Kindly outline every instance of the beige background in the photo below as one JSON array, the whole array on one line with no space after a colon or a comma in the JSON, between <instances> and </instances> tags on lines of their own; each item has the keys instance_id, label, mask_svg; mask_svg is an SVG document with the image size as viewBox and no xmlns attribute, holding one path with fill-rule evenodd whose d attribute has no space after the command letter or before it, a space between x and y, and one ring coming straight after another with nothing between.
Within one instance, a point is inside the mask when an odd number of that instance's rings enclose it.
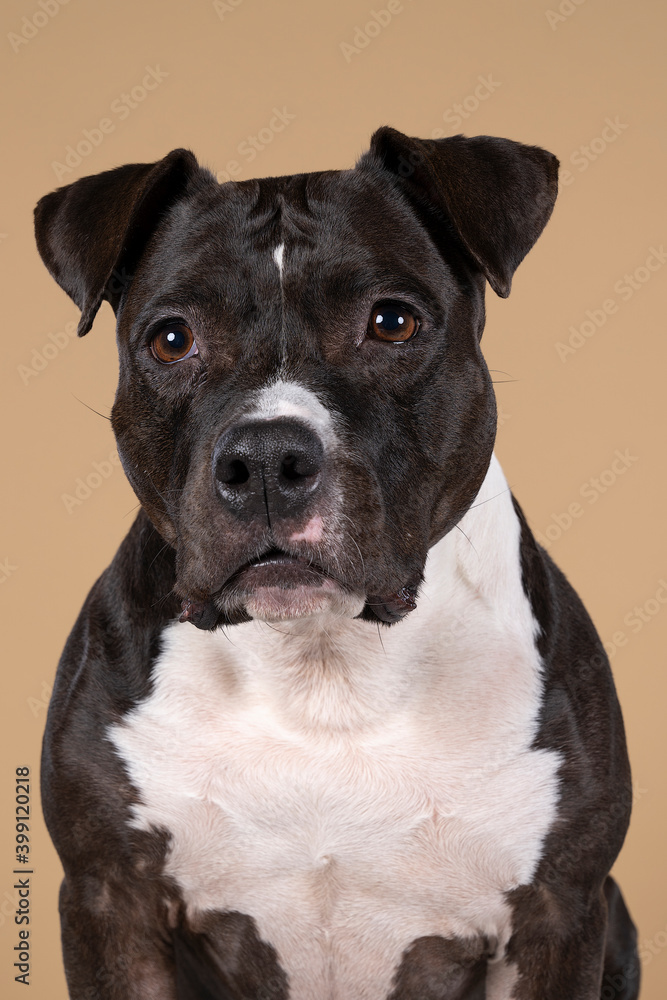
<instances>
[{"instance_id":1,"label":"beige background","mask_svg":"<svg viewBox=\"0 0 667 1000\"><path fill-rule=\"evenodd\" d=\"M583 597L610 652L626 720L636 783L635 817L616 870L639 926L645 961L644 1000L662 1000L667 982L667 811L665 807L665 647L667 558L664 544L665 298L667 267L651 252L667 243L664 43L667 18L659 0L513 0L503 3L392 0L392 19L366 42L358 32L388 1L229 0L229 4L167 0L101 2L44 0L4 0L0 36L8 121L3 126L5 182L0 225L3 333L3 518L0 530L0 591L3 616L2 755L0 798L0 992L9 997L27 995L13 980L14 771L29 764L33 775L32 1000L63 1000L66 994L59 953L56 907L59 864L40 820L36 782L47 698L60 651L89 586L106 565L131 522L136 502L118 466L108 467L81 503L63 502L114 450L107 415L115 392L116 366L112 314L105 304L92 333L80 342L66 336L79 312L47 275L34 248L30 216L36 199L59 184L129 161L151 161L184 144L217 172L236 160L242 178L352 165L376 127L385 122L411 134L496 134L546 146L559 156L570 177L546 232L517 274L511 299L501 302L489 291L486 355L496 376L501 415L498 450L510 482L531 521ZM105 117L113 124L76 166L53 167ZM280 132L267 132L276 107L294 116ZM263 147L250 163L246 138L259 133ZM150 92L139 90L149 66L159 81ZM567 355L559 347L588 321Z\"/></svg>"}]
</instances>

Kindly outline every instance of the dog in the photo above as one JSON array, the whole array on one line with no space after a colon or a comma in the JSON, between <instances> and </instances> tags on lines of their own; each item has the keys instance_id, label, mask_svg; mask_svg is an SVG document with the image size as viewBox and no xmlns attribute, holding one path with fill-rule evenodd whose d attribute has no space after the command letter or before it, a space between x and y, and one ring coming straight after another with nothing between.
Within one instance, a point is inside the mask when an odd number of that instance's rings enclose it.
<instances>
[{"instance_id":1,"label":"dog","mask_svg":"<svg viewBox=\"0 0 667 1000\"><path fill-rule=\"evenodd\" d=\"M92 588L62 655L48 716L42 763L43 813L64 868L60 902L64 963L73 1000L566 1000L634 1000L640 991L636 931L610 870L625 838L633 796L622 719L603 645L576 593L533 536L493 454L497 415L492 382L480 350L486 284L506 298L515 269L542 233L556 199L558 160L541 148L489 136L419 140L382 126L354 168L221 184L186 150L175 150L156 163L127 165L76 181L42 198L36 209L36 240L47 269L82 311L78 334L86 335L104 298L116 311L121 378L111 417L121 462L142 506L114 560Z\"/></svg>"}]
</instances>

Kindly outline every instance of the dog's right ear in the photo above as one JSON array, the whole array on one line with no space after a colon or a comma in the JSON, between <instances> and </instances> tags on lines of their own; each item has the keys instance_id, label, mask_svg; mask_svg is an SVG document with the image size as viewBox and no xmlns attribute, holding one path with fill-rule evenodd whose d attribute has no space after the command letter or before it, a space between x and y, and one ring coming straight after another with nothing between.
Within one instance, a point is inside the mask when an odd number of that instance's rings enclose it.
<instances>
[{"instance_id":1,"label":"dog's right ear","mask_svg":"<svg viewBox=\"0 0 667 1000\"><path fill-rule=\"evenodd\" d=\"M115 311L128 287L141 254L164 212L182 195L190 178L201 169L192 152L178 148L154 164L131 164L81 179L44 196L35 208L35 230L38 250L49 272L82 311L77 333L82 336L89 331L103 299L108 299Z\"/></svg>"}]
</instances>

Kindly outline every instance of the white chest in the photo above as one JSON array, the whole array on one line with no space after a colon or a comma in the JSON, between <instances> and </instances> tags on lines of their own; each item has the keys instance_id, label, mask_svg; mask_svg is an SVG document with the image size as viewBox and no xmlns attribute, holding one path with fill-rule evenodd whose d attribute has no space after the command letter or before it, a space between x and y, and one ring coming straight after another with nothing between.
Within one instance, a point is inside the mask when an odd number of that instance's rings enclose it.
<instances>
[{"instance_id":1,"label":"white chest","mask_svg":"<svg viewBox=\"0 0 667 1000\"><path fill-rule=\"evenodd\" d=\"M530 880L556 808L558 758L552 753L530 749L533 727L522 711L492 718L500 706L485 695L486 677L469 684L469 700L477 704L456 720L440 714L449 698L419 697L378 724L352 732L297 731L288 727L265 703L230 692L226 670L186 661L174 648L162 657L154 694L111 734L140 795L135 821L141 828L166 828L172 836L167 870L180 886L188 908L197 911L236 910L254 917L261 937L272 944L290 978L293 1000L322 997L380 1000L390 993L391 976L408 944L421 935L472 936L483 934L497 941L501 952L511 930L504 892ZM180 645L199 633L179 625L168 636L167 645ZM328 992L331 966L335 967L338 992Z\"/></svg>"}]
</instances>

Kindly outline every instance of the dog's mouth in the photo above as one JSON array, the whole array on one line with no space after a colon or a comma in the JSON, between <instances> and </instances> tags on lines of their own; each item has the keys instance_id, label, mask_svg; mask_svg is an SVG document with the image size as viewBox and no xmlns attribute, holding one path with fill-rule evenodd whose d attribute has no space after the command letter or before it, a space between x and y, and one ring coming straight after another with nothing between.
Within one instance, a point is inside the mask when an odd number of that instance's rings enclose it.
<instances>
[{"instance_id":1,"label":"dog's mouth","mask_svg":"<svg viewBox=\"0 0 667 1000\"><path fill-rule=\"evenodd\" d=\"M183 600L180 621L189 621L202 629L211 629L222 623L233 624L253 619L274 622L307 617L324 612L351 618L357 617L367 608L371 619L391 624L401 619L416 607L416 586L405 586L394 592L380 596L368 596L362 588L338 580L320 564L303 555L297 555L274 546L238 567L212 596L203 600Z\"/></svg>"},{"instance_id":2,"label":"dog's mouth","mask_svg":"<svg viewBox=\"0 0 667 1000\"><path fill-rule=\"evenodd\" d=\"M228 580L224 587L232 587L239 592L247 592L254 591L258 588L273 587L292 589L299 587L322 587L325 581L331 578L322 567L310 560L274 547L263 554L240 567Z\"/></svg>"},{"instance_id":3,"label":"dog's mouth","mask_svg":"<svg viewBox=\"0 0 667 1000\"><path fill-rule=\"evenodd\" d=\"M277 548L273 548L245 564L233 574L222 590L223 601L230 596L237 605L241 604L251 618L267 621L280 621L308 616L324 611L347 595L347 589L330 575L322 566L303 556L295 555Z\"/></svg>"},{"instance_id":4,"label":"dog's mouth","mask_svg":"<svg viewBox=\"0 0 667 1000\"><path fill-rule=\"evenodd\" d=\"M223 622L231 624L254 619L270 622L301 618L328 611L353 617L363 609L365 596L354 588L334 578L323 566L304 555L297 555L276 547L272 547L238 567L211 597L202 601L185 599L182 604L181 621L189 621L203 629L210 629Z\"/></svg>"}]
</instances>

